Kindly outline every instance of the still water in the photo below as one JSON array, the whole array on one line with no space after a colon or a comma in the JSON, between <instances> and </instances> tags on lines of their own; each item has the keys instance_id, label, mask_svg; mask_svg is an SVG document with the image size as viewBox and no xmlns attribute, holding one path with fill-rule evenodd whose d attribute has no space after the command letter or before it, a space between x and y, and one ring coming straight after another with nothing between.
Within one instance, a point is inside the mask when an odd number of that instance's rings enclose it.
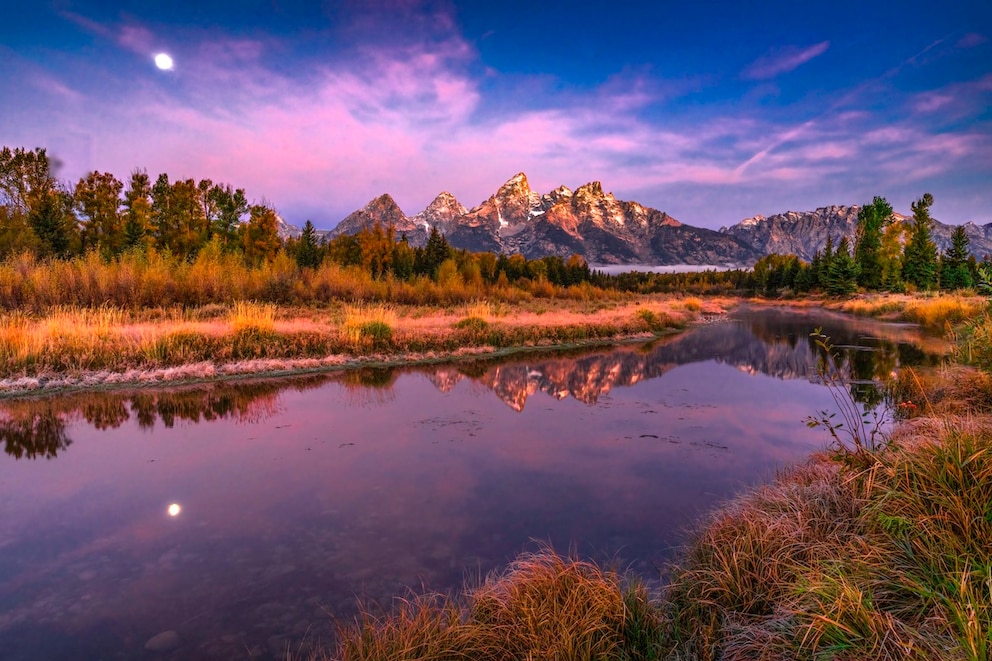
<instances>
[{"instance_id":1,"label":"still water","mask_svg":"<svg viewBox=\"0 0 992 661\"><path fill-rule=\"evenodd\" d=\"M752 308L661 342L568 354L533 353L502 361L192 386L162 390L70 394L0 405L0 654L3 659L271 659L332 638L333 618L350 618L358 596L384 603L411 587L448 591L504 565L518 553L545 544L630 568L655 583L694 519L720 502L825 446L826 434L803 425L804 417L831 406L831 394L816 375L817 351L808 334L818 326L842 349L859 398L880 399L869 383L901 367L938 361L942 346L910 329L818 312ZM165 631L157 640L166 651L146 651L146 642Z\"/></svg>"}]
</instances>

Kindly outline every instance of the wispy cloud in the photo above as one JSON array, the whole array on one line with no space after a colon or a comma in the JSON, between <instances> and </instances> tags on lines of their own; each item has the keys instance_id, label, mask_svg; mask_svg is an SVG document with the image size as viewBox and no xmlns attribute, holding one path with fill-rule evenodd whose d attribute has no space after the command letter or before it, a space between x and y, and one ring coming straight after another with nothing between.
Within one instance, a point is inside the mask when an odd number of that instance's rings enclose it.
<instances>
[{"instance_id":1,"label":"wispy cloud","mask_svg":"<svg viewBox=\"0 0 992 661\"><path fill-rule=\"evenodd\" d=\"M390 192L408 214L417 213L438 191L449 190L468 206L483 200L510 176L523 169L540 191L597 179L614 192L666 210L689 223L719 226L750 215L826 203L847 203L952 170L960 163L977 161L992 148L987 131L935 133L927 122L956 104L962 89L935 89L926 96L906 96L902 115L880 117L859 102L866 95L842 92L839 102L812 114L798 111L776 118L735 105L712 105L704 115L671 107L672 85L644 71L610 78L599 87L579 93L532 86L527 94L505 94L494 113L487 69L478 52L448 22L428 40L366 50L356 48L305 66L302 73L277 61L286 46L274 40L185 35L175 73L105 70L100 75L118 77L119 94L87 93L53 73L37 89L61 100L37 117L35 133L59 142L63 135L94 136L85 159L77 158L76 173L88 166L125 176L134 166L179 177L207 177L232 183L276 205L292 223L310 218L326 228L380 193ZM828 41L802 49L784 50L757 61L748 70L753 78L771 77L795 68L828 50ZM93 26L82 19L75 21L131 54L145 55L156 37L141 25ZM968 85L969 99L986 100L987 76ZM69 171L73 167L73 153L63 153Z\"/></svg>"},{"instance_id":2,"label":"wispy cloud","mask_svg":"<svg viewBox=\"0 0 992 661\"><path fill-rule=\"evenodd\" d=\"M773 78L793 70L826 52L830 45L830 41L823 41L805 48L791 47L785 47L764 55L749 66L742 74L745 79L761 80Z\"/></svg>"},{"instance_id":3,"label":"wispy cloud","mask_svg":"<svg viewBox=\"0 0 992 661\"><path fill-rule=\"evenodd\" d=\"M987 42L989 38L979 33L971 32L964 35L958 40L956 44L958 48L971 48L979 46Z\"/></svg>"}]
</instances>

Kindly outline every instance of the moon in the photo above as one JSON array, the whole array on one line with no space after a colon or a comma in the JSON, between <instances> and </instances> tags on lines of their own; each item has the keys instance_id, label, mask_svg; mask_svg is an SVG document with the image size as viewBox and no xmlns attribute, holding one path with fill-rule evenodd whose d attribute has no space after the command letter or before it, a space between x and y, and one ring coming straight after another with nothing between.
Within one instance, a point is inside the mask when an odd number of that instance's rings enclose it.
<instances>
[{"instance_id":1,"label":"moon","mask_svg":"<svg viewBox=\"0 0 992 661\"><path fill-rule=\"evenodd\" d=\"M163 52L164 53L159 53L154 56L154 61L157 68L164 71L172 70L174 65L172 57L168 54Z\"/></svg>"},{"instance_id":2,"label":"moon","mask_svg":"<svg viewBox=\"0 0 992 661\"><path fill-rule=\"evenodd\" d=\"M176 503L171 503L167 509L169 516L174 517L178 516L181 513L182 509L180 505Z\"/></svg>"}]
</instances>

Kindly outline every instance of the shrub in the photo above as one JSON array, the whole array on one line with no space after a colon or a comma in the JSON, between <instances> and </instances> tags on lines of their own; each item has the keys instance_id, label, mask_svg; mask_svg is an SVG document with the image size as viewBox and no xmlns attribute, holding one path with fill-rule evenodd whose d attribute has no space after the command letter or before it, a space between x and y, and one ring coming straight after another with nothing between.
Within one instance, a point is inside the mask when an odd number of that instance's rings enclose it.
<instances>
[{"instance_id":1,"label":"shrub","mask_svg":"<svg viewBox=\"0 0 992 661\"><path fill-rule=\"evenodd\" d=\"M389 307L381 305L370 305L368 306L350 306L346 308L343 328L347 342L355 349L366 348L384 349L392 345L393 339L393 328L397 319L395 311Z\"/></svg>"}]
</instances>

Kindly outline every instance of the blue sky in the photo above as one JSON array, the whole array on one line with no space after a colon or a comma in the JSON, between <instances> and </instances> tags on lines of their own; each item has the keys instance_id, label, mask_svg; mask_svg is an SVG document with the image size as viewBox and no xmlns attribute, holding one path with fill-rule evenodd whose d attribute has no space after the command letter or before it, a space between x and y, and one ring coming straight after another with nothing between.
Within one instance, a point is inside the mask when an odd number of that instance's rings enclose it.
<instances>
[{"instance_id":1,"label":"blue sky","mask_svg":"<svg viewBox=\"0 0 992 661\"><path fill-rule=\"evenodd\" d=\"M273 204L289 222L328 228L378 194L389 192L410 216L445 189L471 208L521 170L539 192L598 180L619 198L637 200L693 225L717 228L753 215L867 202L882 194L903 214L924 191L935 195L934 216L946 222L992 222L992 2L611 2L474 2L245 0L234 2L52 0L32 3L0 0L0 145L46 148L63 163L58 175L73 182L89 170L111 171L123 180L136 167L180 177L209 178L245 188L250 198ZM157 70L153 57L163 51L173 56L173 70Z\"/></svg>"}]
</instances>

